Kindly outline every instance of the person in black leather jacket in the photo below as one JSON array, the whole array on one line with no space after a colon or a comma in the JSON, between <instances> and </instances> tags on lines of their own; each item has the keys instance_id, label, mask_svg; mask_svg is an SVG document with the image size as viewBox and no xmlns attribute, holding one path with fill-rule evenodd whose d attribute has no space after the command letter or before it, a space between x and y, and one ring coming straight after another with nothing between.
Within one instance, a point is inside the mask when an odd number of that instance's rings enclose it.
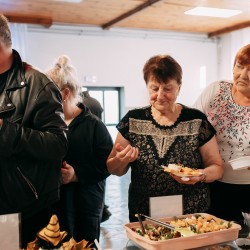
<instances>
[{"instance_id":1,"label":"person in black leather jacket","mask_svg":"<svg viewBox=\"0 0 250 250\"><path fill-rule=\"evenodd\" d=\"M74 68L70 65L68 56L64 56L59 57L54 67L50 69L47 73L58 86L62 93L64 114L66 123L68 126L67 136L68 140L68 151L66 155L61 169L63 184L61 188L61 198L54 211L57 215L60 223L60 229L68 232L67 241L71 236L78 242L84 239L92 243L95 239L99 240L101 218L104 205L105 185L106 178L110 175L107 170L106 161L113 145L112 139L105 124L84 105L79 94L79 87Z\"/></svg>"},{"instance_id":2,"label":"person in black leather jacket","mask_svg":"<svg viewBox=\"0 0 250 250\"><path fill-rule=\"evenodd\" d=\"M20 248L26 248L27 243L35 239L37 231L46 226L51 216L50 211L51 205L59 200L60 180L60 170L62 159L67 151L66 125L64 119L60 92L58 88L47 76L28 64L22 61L17 51L12 48L11 34L7 19L0 14L0 130L0 214L20 213L21 222L20 227L20 233L21 239Z\"/></svg>"}]
</instances>

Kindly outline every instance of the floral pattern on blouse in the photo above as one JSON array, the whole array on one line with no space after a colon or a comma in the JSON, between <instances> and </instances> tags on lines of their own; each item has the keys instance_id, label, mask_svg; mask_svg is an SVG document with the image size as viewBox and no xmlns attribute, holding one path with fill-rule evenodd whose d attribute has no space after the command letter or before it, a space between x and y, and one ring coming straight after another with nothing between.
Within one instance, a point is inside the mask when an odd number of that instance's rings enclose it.
<instances>
[{"instance_id":1,"label":"floral pattern on blouse","mask_svg":"<svg viewBox=\"0 0 250 250\"><path fill-rule=\"evenodd\" d=\"M220 150L223 151L228 150L226 160L230 160L239 157L238 153L239 151L244 155L249 155L250 151L250 107L242 106L237 104L233 101L231 93L232 83L223 81L219 83L219 88L216 93L214 98L211 102L209 107L208 116L210 121L217 130L217 136L218 144L220 144Z\"/></svg>"}]
</instances>

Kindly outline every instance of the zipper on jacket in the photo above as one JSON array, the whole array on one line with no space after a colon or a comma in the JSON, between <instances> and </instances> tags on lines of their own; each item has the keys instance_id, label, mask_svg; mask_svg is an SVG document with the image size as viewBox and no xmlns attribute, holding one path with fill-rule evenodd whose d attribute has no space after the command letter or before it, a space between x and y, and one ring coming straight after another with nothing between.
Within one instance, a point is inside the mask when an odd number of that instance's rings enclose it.
<instances>
[{"instance_id":1,"label":"zipper on jacket","mask_svg":"<svg viewBox=\"0 0 250 250\"><path fill-rule=\"evenodd\" d=\"M31 182L22 172L18 166L17 169L20 173L23 178L30 188L35 196L36 199L38 199L38 195L36 190L32 183Z\"/></svg>"}]
</instances>

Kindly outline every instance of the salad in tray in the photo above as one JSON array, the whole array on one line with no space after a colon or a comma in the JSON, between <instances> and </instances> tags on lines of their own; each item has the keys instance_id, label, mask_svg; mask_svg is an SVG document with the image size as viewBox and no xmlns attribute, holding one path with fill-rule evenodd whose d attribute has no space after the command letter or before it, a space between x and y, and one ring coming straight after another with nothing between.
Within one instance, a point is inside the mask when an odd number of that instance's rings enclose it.
<instances>
[{"instance_id":1,"label":"salad in tray","mask_svg":"<svg viewBox=\"0 0 250 250\"><path fill-rule=\"evenodd\" d=\"M200 234L224 230L231 228L232 223L218 218L211 215L207 216L200 214L195 214L189 217L177 218L177 217L170 221L169 220L169 224L175 227L182 228L188 228L196 234ZM144 225L145 231L145 235L140 227L135 228L131 229L142 236L154 241L158 241L176 238L182 237L180 233L174 230L169 229L163 226L155 225L156 224L145 223Z\"/></svg>"}]
</instances>

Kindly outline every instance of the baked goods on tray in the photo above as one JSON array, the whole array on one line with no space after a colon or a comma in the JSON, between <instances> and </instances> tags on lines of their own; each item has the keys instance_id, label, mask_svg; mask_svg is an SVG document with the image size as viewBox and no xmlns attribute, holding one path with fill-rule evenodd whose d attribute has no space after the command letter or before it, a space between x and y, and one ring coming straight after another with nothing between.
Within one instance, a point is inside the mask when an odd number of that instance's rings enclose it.
<instances>
[{"instance_id":1,"label":"baked goods on tray","mask_svg":"<svg viewBox=\"0 0 250 250\"><path fill-rule=\"evenodd\" d=\"M65 237L67 234L67 232L65 231L60 232L60 228L57 216L53 214L48 225L37 233L37 236L40 240L40 245L42 245L43 249L47 249L45 247L52 245L51 247L57 248L61 246L59 245L62 245L62 241Z\"/></svg>"},{"instance_id":2,"label":"baked goods on tray","mask_svg":"<svg viewBox=\"0 0 250 250\"><path fill-rule=\"evenodd\" d=\"M48 250L46 249L53 250L51 249L60 250L94 250L91 243L83 239L82 241L78 242L77 242L72 238L68 241L63 241L68 233L65 231L60 231L60 227L58 219L56 215L52 215L52 216L48 225L42 229L37 233L37 238L33 241L27 244L27 250Z\"/></svg>"}]
</instances>

